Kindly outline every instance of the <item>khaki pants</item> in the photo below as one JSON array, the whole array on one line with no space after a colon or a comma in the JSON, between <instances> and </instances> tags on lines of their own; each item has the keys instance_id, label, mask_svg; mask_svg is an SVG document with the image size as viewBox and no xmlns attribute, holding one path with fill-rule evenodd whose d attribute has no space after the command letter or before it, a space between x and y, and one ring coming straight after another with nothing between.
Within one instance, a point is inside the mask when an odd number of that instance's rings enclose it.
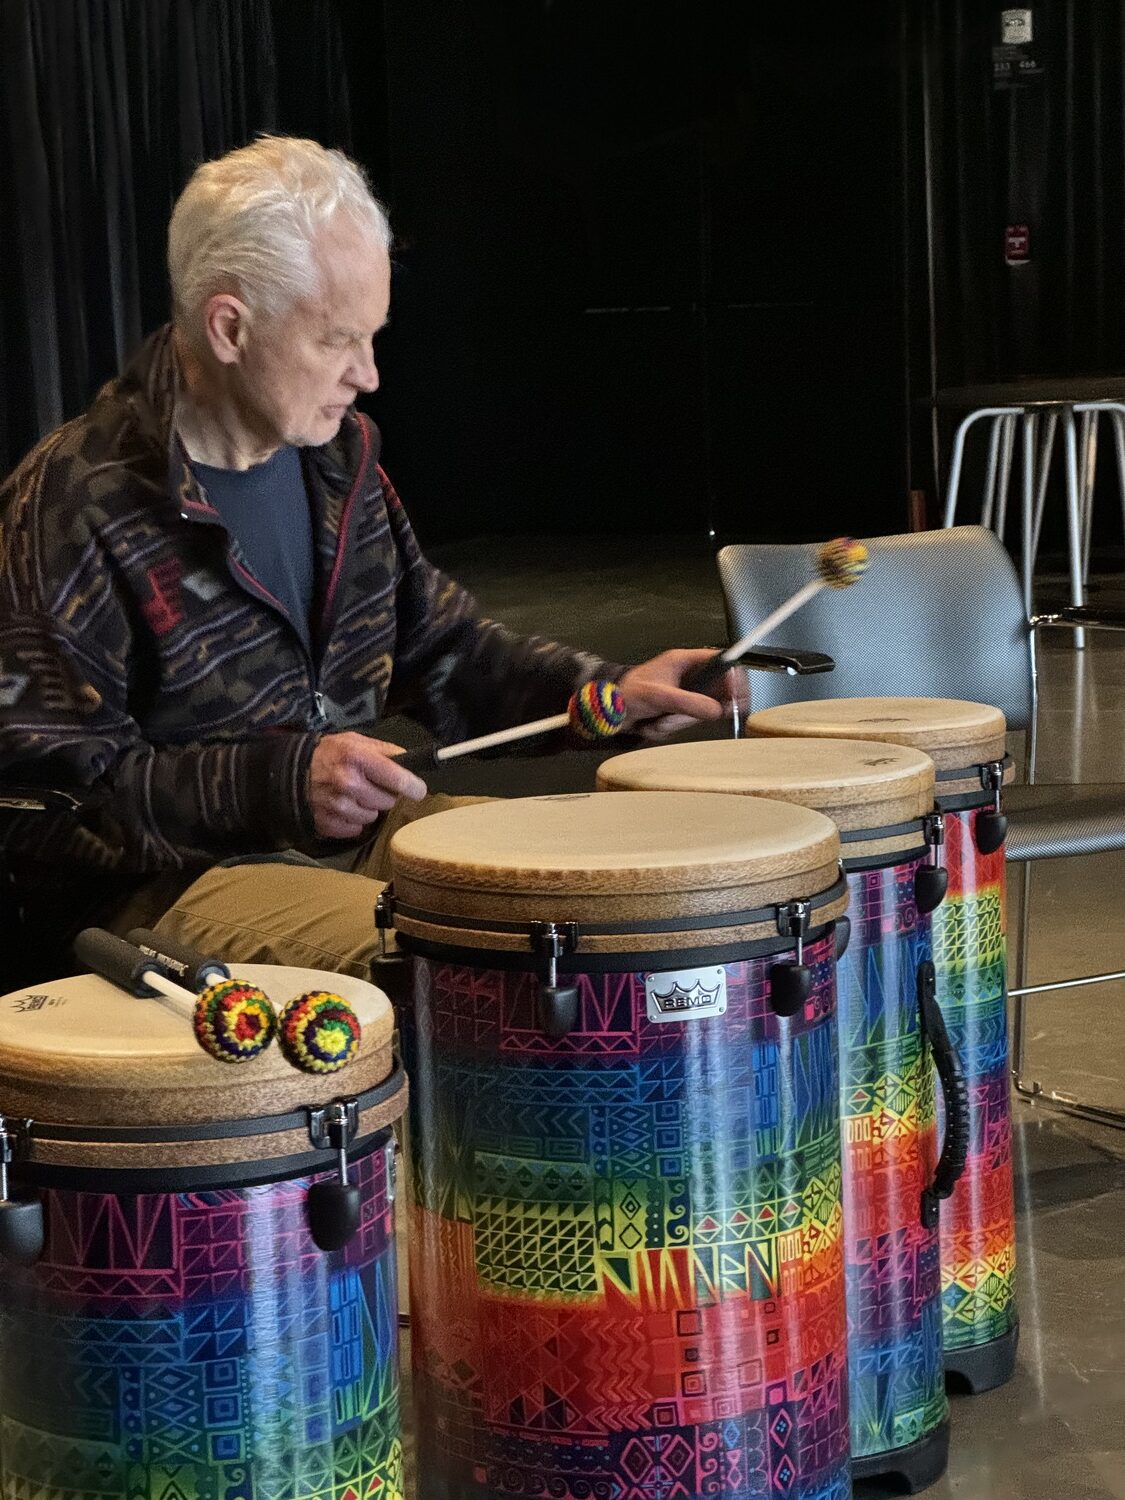
<instances>
[{"instance_id":1,"label":"khaki pants","mask_svg":"<svg viewBox=\"0 0 1125 1500\"><path fill-rule=\"evenodd\" d=\"M159 881L138 894L111 923L121 935L135 926L149 926L226 962L267 963L320 969L368 979L380 946L374 923L375 897L390 877L389 843L394 831L414 820L458 805L490 799L434 794L420 803L400 802L380 823L375 838L346 859L350 868L270 862L211 868L167 905L161 898ZM389 990L393 982L389 975L376 981Z\"/></svg>"}]
</instances>

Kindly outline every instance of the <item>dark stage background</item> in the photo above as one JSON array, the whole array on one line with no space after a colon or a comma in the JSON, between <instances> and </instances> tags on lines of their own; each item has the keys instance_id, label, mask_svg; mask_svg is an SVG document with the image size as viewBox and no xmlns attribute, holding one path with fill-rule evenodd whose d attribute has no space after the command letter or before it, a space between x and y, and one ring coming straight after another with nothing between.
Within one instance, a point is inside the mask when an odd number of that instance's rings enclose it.
<instances>
[{"instance_id":1,"label":"dark stage background","mask_svg":"<svg viewBox=\"0 0 1125 1500\"><path fill-rule=\"evenodd\" d=\"M310 134L356 153L389 203L399 237L392 323L379 348L384 388L373 404L384 429L386 460L426 542L489 534L638 536L680 531L704 540L898 530L909 523L911 490L922 491L936 517L931 395L936 387L1017 375L1113 371L1124 367L1125 24L1120 0L1045 0L1033 6L1036 40L1022 88L996 88L992 72L1001 6L972 0L842 0L791 5L706 0L250 0L0 0L0 215L8 257L0 288L0 472L50 427L76 412L166 308L162 236L172 200L194 164L266 129ZM1029 259L1005 261L1005 226L1028 226Z\"/></svg>"}]
</instances>

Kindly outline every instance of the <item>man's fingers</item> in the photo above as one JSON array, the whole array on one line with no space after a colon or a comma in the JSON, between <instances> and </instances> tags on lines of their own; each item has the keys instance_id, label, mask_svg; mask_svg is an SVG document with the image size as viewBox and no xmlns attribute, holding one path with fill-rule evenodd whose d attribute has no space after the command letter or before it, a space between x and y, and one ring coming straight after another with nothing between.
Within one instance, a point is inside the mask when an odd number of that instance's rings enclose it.
<instances>
[{"instance_id":1,"label":"man's fingers","mask_svg":"<svg viewBox=\"0 0 1125 1500\"><path fill-rule=\"evenodd\" d=\"M354 750L352 765L363 777L369 785L392 793L394 798L403 797L417 801L426 795L426 783L399 763L377 746L385 743L360 739ZM392 747L396 752L401 753L401 747Z\"/></svg>"},{"instance_id":2,"label":"man's fingers","mask_svg":"<svg viewBox=\"0 0 1125 1500\"><path fill-rule=\"evenodd\" d=\"M638 691L633 703L626 699L626 706L631 718L652 718L670 714L685 715L694 721L708 721L720 718L723 711L720 703L714 698L668 684L645 682L642 689L638 684Z\"/></svg>"}]
</instances>

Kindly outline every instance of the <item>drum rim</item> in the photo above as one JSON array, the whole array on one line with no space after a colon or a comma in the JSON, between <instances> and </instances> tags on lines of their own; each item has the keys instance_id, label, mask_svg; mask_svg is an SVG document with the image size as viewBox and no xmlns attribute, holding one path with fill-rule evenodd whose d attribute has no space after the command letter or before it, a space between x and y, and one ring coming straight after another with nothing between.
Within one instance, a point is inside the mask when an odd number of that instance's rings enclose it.
<instances>
[{"instance_id":1,"label":"drum rim","mask_svg":"<svg viewBox=\"0 0 1125 1500\"><path fill-rule=\"evenodd\" d=\"M12 1182L28 1188L57 1189L100 1193L110 1196L138 1193L168 1194L220 1188L247 1188L307 1177L319 1179L338 1176L334 1153L328 1148L317 1150L311 1146L307 1152L266 1158L260 1163L241 1161L184 1166L135 1168L36 1162L33 1158L21 1158L10 1167ZM378 1150L394 1137L393 1124L387 1123L356 1137L348 1146L348 1165L353 1165ZM250 1170L260 1164L261 1171Z\"/></svg>"},{"instance_id":2,"label":"drum rim","mask_svg":"<svg viewBox=\"0 0 1125 1500\"><path fill-rule=\"evenodd\" d=\"M712 966L724 966L754 959L793 953L793 938L772 937L705 947L582 953L560 955L557 964L558 974L668 972ZM413 956L441 961L451 961L475 968L535 973L542 967L535 955L517 950L456 945L396 933L397 944ZM808 930L803 940L806 947L818 942L831 931L837 918Z\"/></svg>"},{"instance_id":3,"label":"drum rim","mask_svg":"<svg viewBox=\"0 0 1125 1500\"><path fill-rule=\"evenodd\" d=\"M288 1130L307 1128L310 1110L325 1108L323 1104L300 1107L281 1115L251 1117L212 1122L108 1127L34 1118L28 1133L30 1139L62 1143L114 1144L170 1144L248 1138L279 1133ZM372 1109L390 1101L406 1087L405 1068L396 1052L392 1070L382 1082L353 1097L361 1111Z\"/></svg>"}]
</instances>

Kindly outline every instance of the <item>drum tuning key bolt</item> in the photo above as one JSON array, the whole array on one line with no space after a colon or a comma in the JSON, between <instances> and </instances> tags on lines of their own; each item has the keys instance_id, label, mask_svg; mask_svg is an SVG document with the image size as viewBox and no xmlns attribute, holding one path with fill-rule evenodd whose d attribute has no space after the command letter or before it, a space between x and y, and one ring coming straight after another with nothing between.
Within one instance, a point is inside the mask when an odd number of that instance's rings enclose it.
<instances>
[{"instance_id":1,"label":"drum tuning key bolt","mask_svg":"<svg viewBox=\"0 0 1125 1500\"><path fill-rule=\"evenodd\" d=\"M1008 820L1002 809L1002 791L1006 764L1001 761L991 761L980 766L980 777L983 788L993 796L992 808L983 809L975 816L974 835L979 852L985 855L995 853L1004 842L1008 828Z\"/></svg>"},{"instance_id":2,"label":"drum tuning key bolt","mask_svg":"<svg viewBox=\"0 0 1125 1500\"><path fill-rule=\"evenodd\" d=\"M915 900L918 911L924 915L932 912L940 905L946 894L948 886L948 871L940 862L945 839L945 824L944 815L935 811L924 819L926 843L930 845L933 852L932 862L918 867L914 876Z\"/></svg>"},{"instance_id":3,"label":"drum tuning key bolt","mask_svg":"<svg viewBox=\"0 0 1125 1500\"><path fill-rule=\"evenodd\" d=\"M0 1254L15 1265L30 1266L38 1260L44 1250L45 1234L43 1203L37 1194L9 1196L9 1168L16 1158L31 1126L31 1120L14 1119L0 1115Z\"/></svg>"},{"instance_id":4,"label":"drum tuning key bolt","mask_svg":"<svg viewBox=\"0 0 1125 1500\"><path fill-rule=\"evenodd\" d=\"M532 927L532 941L543 961L544 971L539 978L540 1026L549 1038L557 1040L567 1036L578 1024L578 987L576 982L558 985L558 959L562 954L574 951L578 941L577 922L533 922Z\"/></svg>"},{"instance_id":5,"label":"drum tuning key bolt","mask_svg":"<svg viewBox=\"0 0 1125 1500\"><path fill-rule=\"evenodd\" d=\"M306 1200L306 1214L310 1234L317 1247L328 1252L345 1246L360 1226L361 1196L359 1187L349 1181L347 1152L358 1131L359 1121L358 1100L351 1098L309 1110L309 1137L314 1147L336 1151L339 1179L316 1182L310 1186Z\"/></svg>"},{"instance_id":6,"label":"drum tuning key bolt","mask_svg":"<svg viewBox=\"0 0 1125 1500\"><path fill-rule=\"evenodd\" d=\"M789 1017L795 1015L806 1003L811 993L812 981L810 968L804 963L804 942L808 931L811 903L807 901L793 901L777 909L777 926L780 936L796 938L795 960L778 962L770 967L769 975L771 1008L780 1016Z\"/></svg>"}]
</instances>

